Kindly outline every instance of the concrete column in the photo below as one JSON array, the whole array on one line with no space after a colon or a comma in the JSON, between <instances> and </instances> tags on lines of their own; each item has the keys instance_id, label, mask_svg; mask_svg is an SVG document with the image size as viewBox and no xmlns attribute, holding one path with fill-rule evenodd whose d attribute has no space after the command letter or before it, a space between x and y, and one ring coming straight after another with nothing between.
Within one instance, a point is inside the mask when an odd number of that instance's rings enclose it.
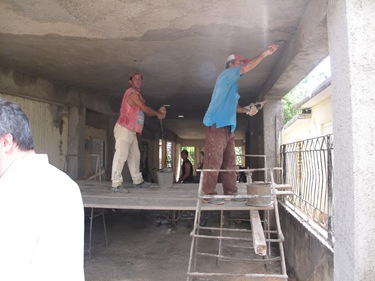
<instances>
[{"instance_id":1,"label":"concrete column","mask_svg":"<svg viewBox=\"0 0 375 281\"><path fill-rule=\"evenodd\" d=\"M68 142L68 155L75 155L84 154L85 129L86 119L86 107L74 107L76 106L70 108L69 113L69 119ZM68 168L67 172L69 176L75 179L79 176L79 170L84 168L79 165L84 162L79 158L75 156L71 156L73 157L68 157Z\"/></svg>"},{"instance_id":2,"label":"concrete column","mask_svg":"<svg viewBox=\"0 0 375 281\"><path fill-rule=\"evenodd\" d=\"M375 0L330 0L328 8L327 21L332 72L333 105L334 143L334 235L335 239L334 252L334 280L374 280L375 250L375 206L374 202L375 182L375 124L374 120L375 104L374 94L375 76L375 55L374 48L375 24L374 20L375 10Z\"/></svg>"},{"instance_id":3,"label":"concrete column","mask_svg":"<svg viewBox=\"0 0 375 281\"><path fill-rule=\"evenodd\" d=\"M267 155L267 167L271 168L277 166L278 142L278 138L279 132L283 126L283 111L280 99L268 99L263 109L263 117L264 127L263 125L264 131L263 133L264 137L264 154Z\"/></svg>"}]
</instances>

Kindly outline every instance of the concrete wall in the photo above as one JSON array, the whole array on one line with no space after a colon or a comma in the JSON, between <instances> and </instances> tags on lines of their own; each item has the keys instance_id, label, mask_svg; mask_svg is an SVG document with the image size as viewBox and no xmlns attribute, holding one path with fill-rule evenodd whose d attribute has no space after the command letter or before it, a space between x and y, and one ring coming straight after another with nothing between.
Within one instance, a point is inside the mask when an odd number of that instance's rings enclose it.
<instances>
[{"instance_id":1,"label":"concrete wall","mask_svg":"<svg viewBox=\"0 0 375 281\"><path fill-rule=\"evenodd\" d=\"M287 266L290 271L288 275L300 281L329 281L334 280L333 275L333 263L334 265L333 251L316 236L312 232L310 227L302 222L298 217L290 212L281 204L279 204L280 222L285 239L284 244L284 248Z\"/></svg>"},{"instance_id":2,"label":"concrete wall","mask_svg":"<svg viewBox=\"0 0 375 281\"><path fill-rule=\"evenodd\" d=\"M373 200L375 187L375 172L374 168L375 158L375 124L374 119L375 105L374 96L375 74L375 54L374 50L375 36L375 0L330 0L327 15L332 73L332 90L335 146L334 171L335 176L334 189L335 194L334 200L335 254L334 266L335 280L374 280L375 248L375 205Z\"/></svg>"}]
</instances>

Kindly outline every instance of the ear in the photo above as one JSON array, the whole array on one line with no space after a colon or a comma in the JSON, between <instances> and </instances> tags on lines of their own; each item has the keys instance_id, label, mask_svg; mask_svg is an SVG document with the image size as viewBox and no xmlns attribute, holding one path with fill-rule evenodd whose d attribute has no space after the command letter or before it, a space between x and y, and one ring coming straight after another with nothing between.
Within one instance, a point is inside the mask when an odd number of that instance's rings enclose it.
<instances>
[{"instance_id":1,"label":"ear","mask_svg":"<svg viewBox=\"0 0 375 281\"><path fill-rule=\"evenodd\" d=\"M14 144L13 136L12 135L8 133L0 137L0 145L1 145L3 150L6 151L10 151L12 148Z\"/></svg>"}]
</instances>

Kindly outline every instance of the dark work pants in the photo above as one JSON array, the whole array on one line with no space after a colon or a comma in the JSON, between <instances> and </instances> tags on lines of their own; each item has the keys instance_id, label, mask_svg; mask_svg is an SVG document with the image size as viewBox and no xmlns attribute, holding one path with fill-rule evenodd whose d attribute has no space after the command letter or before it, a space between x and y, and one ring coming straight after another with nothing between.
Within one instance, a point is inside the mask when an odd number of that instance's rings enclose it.
<instances>
[{"instance_id":1,"label":"dark work pants","mask_svg":"<svg viewBox=\"0 0 375 281\"><path fill-rule=\"evenodd\" d=\"M204 169L236 169L235 158L235 134L230 132L230 126L219 128L214 125L209 127L205 127L206 138L206 142L204 158ZM237 194L237 188L236 183L237 177L236 172L221 172L220 174L222 180L224 195L233 195ZM204 172L203 179L203 192L207 195L214 195L218 193L215 190L218 177L218 172Z\"/></svg>"}]
</instances>

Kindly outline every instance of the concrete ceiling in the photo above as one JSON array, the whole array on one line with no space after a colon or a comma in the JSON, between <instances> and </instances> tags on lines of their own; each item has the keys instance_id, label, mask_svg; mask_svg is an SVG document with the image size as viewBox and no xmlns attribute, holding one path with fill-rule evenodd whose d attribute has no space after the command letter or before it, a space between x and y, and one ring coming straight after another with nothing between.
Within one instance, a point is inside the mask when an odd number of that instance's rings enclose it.
<instances>
[{"instance_id":1,"label":"concrete ceiling","mask_svg":"<svg viewBox=\"0 0 375 281\"><path fill-rule=\"evenodd\" d=\"M209 103L216 77L224 69L225 57L234 52L251 59L263 51L268 45L277 40L285 40L289 42L272 56L265 59L257 68L240 80L240 104L245 105L253 101L283 96L323 58L328 54L324 1L294 0L283 1L277 0L227 1L207 0L179 1L157 0L100 0L96 1L48 0L0 0L0 65L19 72L45 79L62 86L76 88L86 92L90 98L104 100L113 111L104 113L118 113L123 92L128 86L128 74L136 68L144 73L143 95L149 105L155 108L165 104L169 105L167 118L164 122L165 126L182 138L201 138L203 130L202 119ZM243 116L239 121L240 125L237 134L242 135L241 129L249 117ZM179 119L177 115L184 115L185 119Z\"/></svg>"}]
</instances>

